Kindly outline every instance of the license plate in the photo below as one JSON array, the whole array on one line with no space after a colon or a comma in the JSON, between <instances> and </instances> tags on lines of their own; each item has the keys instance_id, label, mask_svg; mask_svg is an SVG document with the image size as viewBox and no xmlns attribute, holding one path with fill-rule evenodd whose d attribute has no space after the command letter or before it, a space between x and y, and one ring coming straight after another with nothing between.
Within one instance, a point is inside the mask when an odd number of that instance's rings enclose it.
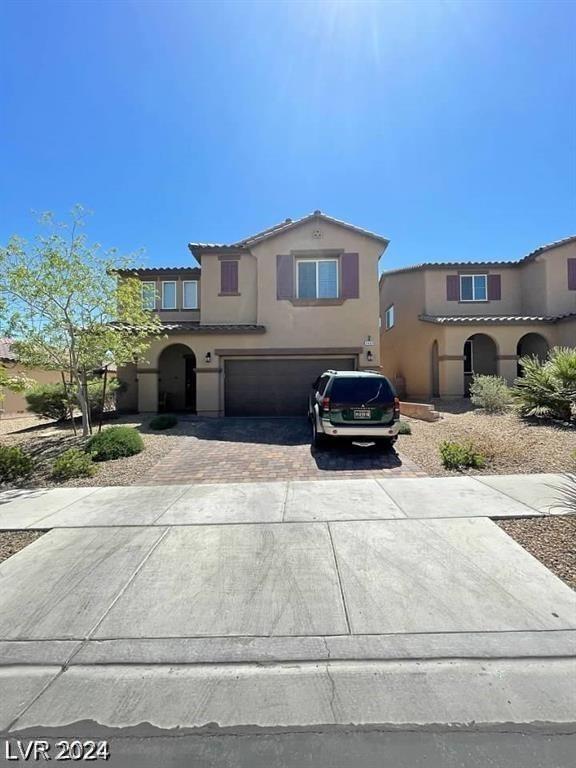
<instances>
[{"instance_id":1,"label":"license plate","mask_svg":"<svg viewBox=\"0 0 576 768\"><path fill-rule=\"evenodd\" d=\"M371 410L369 409L354 409L353 412L353 418L356 419L370 419L371 417Z\"/></svg>"}]
</instances>

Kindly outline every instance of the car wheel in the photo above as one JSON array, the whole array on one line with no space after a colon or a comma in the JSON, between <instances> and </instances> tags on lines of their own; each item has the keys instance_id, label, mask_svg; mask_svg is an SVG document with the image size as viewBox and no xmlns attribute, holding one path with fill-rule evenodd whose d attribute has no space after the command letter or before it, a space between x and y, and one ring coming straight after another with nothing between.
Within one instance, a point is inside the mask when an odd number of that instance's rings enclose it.
<instances>
[{"instance_id":1,"label":"car wheel","mask_svg":"<svg viewBox=\"0 0 576 768\"><path fill-rule=\"evenodd\" d=\"M319 447L325 444L326 440L325 435L318 432L316 423L316 419L312 417L311 421L312 427L312 445L315 447Z\"/></svg>"}]
</instances>

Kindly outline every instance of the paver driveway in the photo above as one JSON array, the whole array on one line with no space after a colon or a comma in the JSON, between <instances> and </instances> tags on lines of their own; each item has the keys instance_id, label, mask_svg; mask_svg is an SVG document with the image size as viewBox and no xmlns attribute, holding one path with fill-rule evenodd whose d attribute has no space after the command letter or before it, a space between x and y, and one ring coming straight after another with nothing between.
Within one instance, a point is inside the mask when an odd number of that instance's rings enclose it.
<instances>
[{"instance_id":1,"label":"paver driveway","mask_svg":"<svg viewBox=\"0 0 576 768\"><path fill-rule=\"evenodd\" d=\"M171 450L150 472L145 481L146 484L218 483L255 481L296 480L400 476L405 477L426 476L415 463L393 450L383 451L377 448L353 446L349 441L335 443L328 447L312 448L310 442L310 428L306 419L269 419L227 418L223 419L195 419L188 424L192 435L180 437L178 446Z\"/></svg>"}]
</instances>

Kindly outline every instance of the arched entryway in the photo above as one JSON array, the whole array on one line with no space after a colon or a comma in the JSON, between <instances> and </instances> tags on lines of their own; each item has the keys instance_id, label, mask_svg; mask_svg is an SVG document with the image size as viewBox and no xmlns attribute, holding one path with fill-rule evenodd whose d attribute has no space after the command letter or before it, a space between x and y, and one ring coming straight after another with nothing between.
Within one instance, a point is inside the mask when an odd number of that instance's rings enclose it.
<instances>
[{"instance_id":1,"label":"arched entryway","mask_svg":"<svg viewBox=\"0 0 576 768\"><path fill-rule=\"evenodd\" d=\"M549 345L546 339L540 334L531 332L526 334L519 339L517 346L517 354L519 358L526 356L536 357L541 361L545 360L549 350ZM518 376L522 375L522 369L518 363L517 374Z\"/></svg>"},{"instance_id":2,"label":"arched entryway","mask_svg":"<svg viewBox=\"0 0 576 768\"><path fill-rule=\"evenodd\" d=\"M196 358L192 350L184 344L172 344L165 348L160 355L158 362L158 411L187 411L196 412Z\"/></svg>"},{"instance_id":3,"label":"arched entryway","mask_svg":"<svg viewBox=\"0 0 576 768\"><path fill-rule=\"evenodd\" d=\"M471 382L474 374L487 375L497 375L498 371L497 348L495 341L489 336L485 334L480 333L471 335L465 342L463 351L464 359L464 394L468 395Z\"/></svg>"},{"instance_id":4,"label":"arched entryway","mask_svg":"<svg viewBox=\"0 0 576 768\"><path fill-rule=\"evenodd\" d=\"M439 349L437 340L435 340L432 345L431 352L431 394L434 399L440 396L439 374Z\"/></svg>"}]
</instances>

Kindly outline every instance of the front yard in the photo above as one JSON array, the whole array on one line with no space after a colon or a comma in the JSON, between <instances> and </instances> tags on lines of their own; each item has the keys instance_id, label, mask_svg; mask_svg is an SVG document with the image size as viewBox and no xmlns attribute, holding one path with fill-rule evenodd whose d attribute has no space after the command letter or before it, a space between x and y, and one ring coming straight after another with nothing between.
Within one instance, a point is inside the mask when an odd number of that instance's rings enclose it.
<instances>
[{"instance_id":1,"label":"front yard","mask_svg":"<svg viewBox=\"0 0 576 768\"><path fill-rule=\"evenodd\" d=\"M442 441L471 442L486 456L486 467L468 472L489 474L544 473L576 471L576 459L572 456L576 450L576 428L550 422L523 419L511 412L495 415L488 414L481 410L473 410L460 403L458 407L442 411L442 405L438 405L443 418L436 422L426 422L408 418L413 434L400 437L398 445L400 451L432 476L453 475L454 471L445 469L440 458L439 448Z\"/></svg>"},{"instance_id":2,"label":"front yard","mask_svg":"<svg viewBox=\"0 0 576 768\"><path fill-rule=\"evenodd\" d=\"M149 428L149 419L135 416L112 420L105 428L122 424L133 426L142 434L145 448L141 453L113 461L95 462L95 475L58 482L51 476L54 459L69 448L82 447L83 439L74 435L69 424L56 424L37 419L22 419L0 422L0 444L19 445L33 457L36 466L31 476L13 485L24 487L133 485L151 483L198 483L322 479L382 476L445 476L458 474L442 465L439 448L443 441L472 442L487 459L484 468L465 471L472 473L503 474L576 471L576 428L551 422L523 420L511 412L492 416L480 410L471 410L469 404L462 402L442 412L442 420L430 423L407 418L412 434L400 435L395 452L339 445L311 450L309 428L304 419L200 419L181 417L176 426L164 431L154 431Z\"/></svg>"}]
</instances>

